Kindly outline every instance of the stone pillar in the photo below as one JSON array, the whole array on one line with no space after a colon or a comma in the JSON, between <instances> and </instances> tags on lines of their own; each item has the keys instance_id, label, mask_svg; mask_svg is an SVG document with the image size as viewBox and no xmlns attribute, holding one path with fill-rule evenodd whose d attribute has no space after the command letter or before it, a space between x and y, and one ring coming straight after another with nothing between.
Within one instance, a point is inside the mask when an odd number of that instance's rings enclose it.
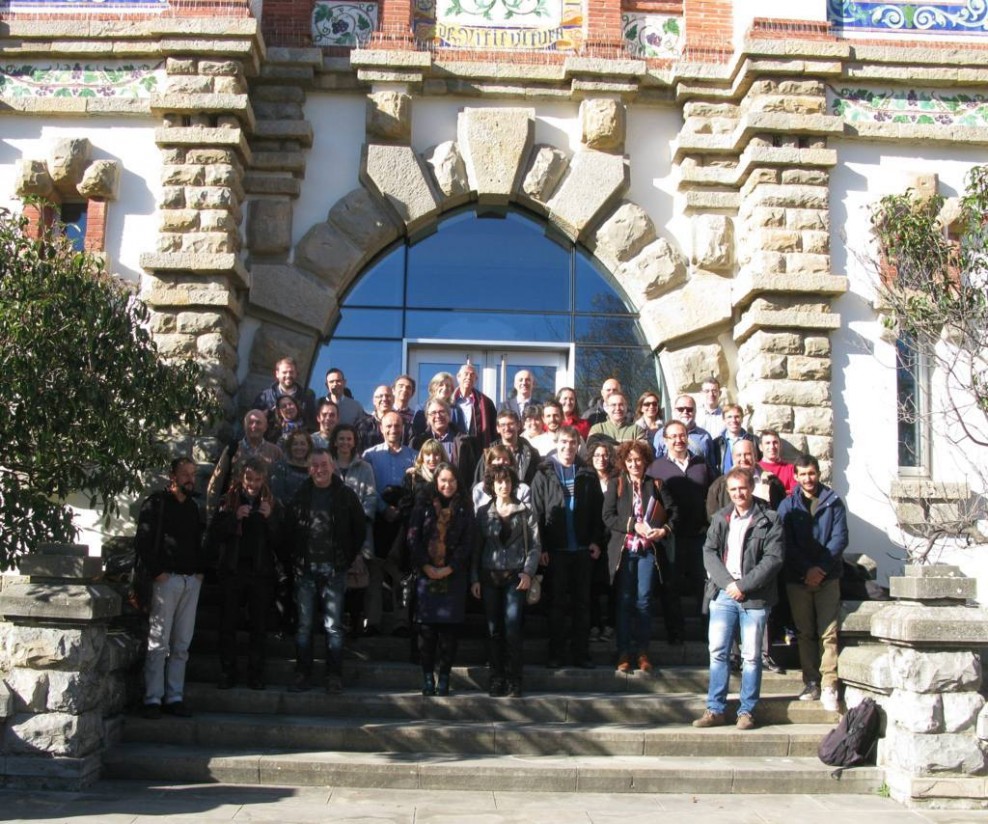
<instances>
[{"instance_id":1,"label":"stone pillar","mask_svg":"<svg viewBox=\"0 0 988 824\"><path fill-rule=\"evenodd\" d=\"M108 585L95 583L102 571L101 558L88 556L85 546L50 545L22 559L19 570L25 578L9 579L0 593L0 675L0 717L3 733L0 756L2 786L77 790L99 778L102 753L116 737L127 701L126 682L139 653L139 643L131 636L110 630L109 621L121 612L121 597Z\"/></svg>"},{"instance_id":2,"label":"stone pillar","mask_svg":"<svg viewBox=\"0 0 988 824\"><path fill-rule=\"evenodd\" d=\"M742 123L767 130L751 136L741 154L740 167L744 169L737 228L739 268L733 298L737 318L734 337L738 344L738 401L754 411L749 430L772 428L781 433L788 457L806 451L820 459L823 477L829 478L833 452L830 331L839 327L840 318L832 312L828 296L841 294L847 287L846 279L832 275L829 248L829 170L836 162L836 153L826 148L826 135L835 128L834 119L826 115L825 86L819 79L763 79L754 81L741 104Z\"/></svg>"},{"instance_id":3,"label":"stone pillar","mask_svg":"<svg viewBox=\"0 0 988 824\"><path fill-rule=\"evenodd\" d=\"M163 94L152 97L152 110L161 116L163 125L154 136L164 159L157 252L142 255L141 264L151 275L144 280L142 296L152 309L152 326L159 349L165 357L177 359L191 358L200 362L228 420L235 414L238 327L250 278L240 258L244 168L251 159L246 137L254 128L254 115L247 94L244 64L237 60L169 57L166 63L168 82ZM200 462L212 459L216 444L208 439L193 457Z\"/></svg>"},{"instance_id":4,"label":"stone pillar","mask_svg":"<svg viewBox=\"0 0 988 824\"><path fill-rule=\"evenodd\" d=\"M858 685L846 693L848 706L856 704L868 692L877 692L886 715L886 731L878 749L878 766L885 768L886 782L893 798L909 806L988 808L986 792L988 769L988 714L982 694L982 650L988 643L988 609L965 604L975 597L976 580L963 576L957 567L944 565L906 567L905 577L891 578L890 591L896 602L875 610L870 622L870 635L884 646L884 654L875 655L871 680L883 683L868 684L868 673L846 648L840 657L839 677L856 681Z\"/></svg>"}]
</instances>

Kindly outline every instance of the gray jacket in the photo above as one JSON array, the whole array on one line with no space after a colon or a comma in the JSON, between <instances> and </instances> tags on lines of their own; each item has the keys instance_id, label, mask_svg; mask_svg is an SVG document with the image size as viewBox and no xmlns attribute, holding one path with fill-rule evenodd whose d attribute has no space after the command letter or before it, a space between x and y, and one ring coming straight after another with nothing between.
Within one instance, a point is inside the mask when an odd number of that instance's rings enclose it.
<instances>
[{"instance_id":1,"label":"gray jacket","mask_svg":"<svg viewBox=\"0 0 988 824\"><path fill-rule=\"evenodd\" d=\"M758 609L773 606L777 601L776 579L784 563L784 548L782 524L777 514L757 501L753 503L751 523L744 536L742 554L742 577L736 581L728 571L723 560L726 553L730 520L734 511L733 504L721 510L713 517L703 548L703 562L709 577L704 594L704 607L716 596L718 590L725 590L729 584L736 583L747 599L740 604L747 609Z\"/></svg>"},{"instance_id":2,"label":"gray jacket","mask_svg":"<svg viewBox=\"0 0 988 824\"><path fill-rule=\"evenodd\" d=\"M541 545L537 519L532 509L520 503L515 503L509 516L506 540L502 539L502 520L495 507L495 502L491 501L480 508L477 514L477 539L471 567L471 582L475 583L481 581L481 570L515 571L534 576L537 570L541 553Z\"/></svg>"}]
</instances>

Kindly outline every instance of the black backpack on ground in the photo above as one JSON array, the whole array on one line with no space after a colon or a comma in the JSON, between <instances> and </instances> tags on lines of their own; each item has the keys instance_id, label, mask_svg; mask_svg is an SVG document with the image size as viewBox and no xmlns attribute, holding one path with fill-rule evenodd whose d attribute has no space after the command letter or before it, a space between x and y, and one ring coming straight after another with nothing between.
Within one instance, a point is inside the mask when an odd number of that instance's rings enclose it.
<instances>
[{"instance_id":1,"label":"black backpack on ground","mask_svg":"<svg viewBox=\"0 0 988 824\"><path fill-rule=\"evenodd\" d=\"M826 764L842 768L857 766L872 762L880 732L881 719L879 707L873 699L865 698L861 703L848 711L841 720L835 729L828 733L821 742L818 751L819 758Z\"/></svg>"}]
</instances>

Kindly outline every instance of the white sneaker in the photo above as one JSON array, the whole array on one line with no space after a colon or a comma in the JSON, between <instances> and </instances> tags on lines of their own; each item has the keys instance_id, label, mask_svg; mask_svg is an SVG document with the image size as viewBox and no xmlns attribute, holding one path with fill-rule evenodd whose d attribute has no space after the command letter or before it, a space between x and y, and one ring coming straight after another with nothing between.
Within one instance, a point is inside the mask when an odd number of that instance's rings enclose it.
<instances>
[{"instance_id":1,"label":"white sneaker","mask_svg":"<svg viewBox=\"0 0 988 824\"><path fill-rule=\"evenodd\" d=\"M839 705L838 694L836 688L830 687L826 687L821 690L820 700L824 709L830 712L835 712L839 711Z\"/></svg>"}]
</instances>

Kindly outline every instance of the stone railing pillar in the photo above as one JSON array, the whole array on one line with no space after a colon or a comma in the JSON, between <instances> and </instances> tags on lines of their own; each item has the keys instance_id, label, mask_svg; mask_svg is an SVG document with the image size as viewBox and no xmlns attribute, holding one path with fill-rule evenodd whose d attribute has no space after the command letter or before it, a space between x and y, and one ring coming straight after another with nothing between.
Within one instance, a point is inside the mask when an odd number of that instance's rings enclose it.
<instances>
[{"instance_id":1,"label":"stone railing pillar","mask_svg":"<svg viewBox=\"0 0 988 824\"><path fill-rule=\"evenodd\" d=\"M909 806L952 807L984 807L988 786L988 719L982 689L982 649L988 645L988 609L965 604L975 597L976 580L963 576L955 565L907 566L905 576L890 579L890 591L895 602L873 611L870 622L870 635L885 648L873 657L870 669L860 660L862 647L851 647L841 652L839 677L855 685L847 690L846 701L851 707L868 693L875 693L886 714L886 732L878 747L878 765L885 770L887 784L893 798Z\"/></svg>"},{"instance_id":2,"label":"stone railing pillar","mask_svg":"<svg viewBox=\"0 0 988 824\"><path fill-rule=\"evenodd\" d=\"M110 631L110 621L121 613L121 596L108 585L96 582L102 571L101 557L89 557L85 546L49 545L20 561L21 578L9 579L0 593L0 680L0 723L3 735L0 747L0 782L6 787L36 787L71 790L87 786L99 777L103 750L116 738L120 718L127 702L127 680L140 648L134 637Z\"/></svg>"}]
</instances>

